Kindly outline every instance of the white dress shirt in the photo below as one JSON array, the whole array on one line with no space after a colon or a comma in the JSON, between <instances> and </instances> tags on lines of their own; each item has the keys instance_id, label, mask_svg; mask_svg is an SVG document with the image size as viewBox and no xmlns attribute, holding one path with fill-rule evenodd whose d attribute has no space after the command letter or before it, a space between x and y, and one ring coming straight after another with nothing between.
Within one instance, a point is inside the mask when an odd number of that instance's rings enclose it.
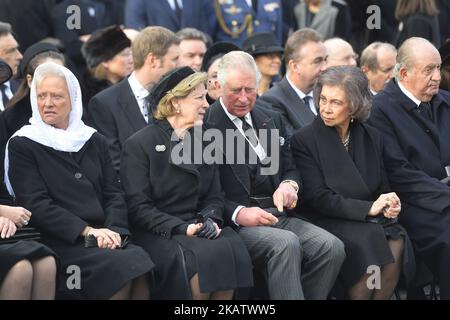
<instances>
[{"instance_id":1,"label":"white dress shirt","mask_svg":"<svg viewBox=\"0 0 450 320\"><path fill-rule=\"evenodd\" d=\"M179 7L182 8L183 8L182 0L168 0L169 6L170 4L171 9L175 11L176 7L175 9L175 5L174 1L177 1Z\"/></svg>"},{"instance_id":2,"label":"white dress shirt","mask_svg":"<svg viewBox=\"0 0 450 320\"><path fill-rule=\"evenodd\" d=\"M409 98L418 106L420 105L421 101L418 99L410 92L399 82L397 82L398 85L401 91Z\"/></svg>"},{"instance_id":3,"label":"white dress shirt","mask_svg":"<svg viewBox=\"0 0 450 320\"><path fill-rule=\"evenodd\" d=\"M149 118L148 113L148 109L146 99L149 94L149 91L143 87L141 83L137 80L135 73L136 72L133 72L128 79L129 84L140 108L140 110L146 122L148 123Z\"/></svg>"},{"instance_id":4,"label":"white dress shirt","mask_svg":"<svg viewBox=\"0 0 450 320\"><path fill-rule=\"evenodd\" d=\"M13 94L11 90L10 83L10 81L8 81L3 84L6 86L5 92L8 99L9 101L12 98ZM0 90L0 111L2 111L4 110L6 106L3 105L2 93L3 94Z\"/></svg>"}]
</instances>

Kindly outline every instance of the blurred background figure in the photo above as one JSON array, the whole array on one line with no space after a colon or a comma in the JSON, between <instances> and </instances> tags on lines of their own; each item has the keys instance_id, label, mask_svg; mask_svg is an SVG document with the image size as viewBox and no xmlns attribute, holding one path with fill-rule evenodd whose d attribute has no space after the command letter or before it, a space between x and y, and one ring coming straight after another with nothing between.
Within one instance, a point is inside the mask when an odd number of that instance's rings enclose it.
<instances>
[{"instance_id":1,"label":"blurred background figure","mask_svg":"<svg viewBox=\"0 0 450 320\"><path fill-rule=\"evenodd\" d=\"M284 60L287 71L285 76L257 101L264 101L281 114L285 130L288 137L292 136L294 131L312 122L314 118L317 114L317 110L313 102L313 88L319 76L326 68L327 49L324 45L322 36L315 30L309 28L305 28L296 31L289 37L284 49Z\"/></svg>"},{"instance_id":2,"label":"blurred background figure","mask_svg":"<svg viewBox=\"0 0 450 320\"><path fill-rule=\"evenodd\" d=\"M351 45L346 41L340 38L332 38L325 41L324 40L324 44L327 50L328 57L327 58L327 68L335 66L347 65L352 66L357 66L357 62L358 56L354 51Z\"/></svg>"},{"instance_id":3,"label":"blurred background figure","mask_svg":"<svg viewBox=\"0 0 450 320\"><path fill-rule=\"evenodd\" d=\"M436 48L440 48L441 38L438 17L439 12L435 0L397 0L397 4L395 12L395 16L399 22L397 38L395 42L397 49L403 42L403 41L411 37L421 37L426 39L433 43Z\"/></svg>"},{"instance_id":4,"label":"blurred background figure","mask_svg":"<svg viewBox=\"0 0 450 320\"><path fill-rule=\"evenodd\" d=\"M241 50L238 46L230 42L216 42L210 47L209 47L204 56L201 68L201 72L202 71L207 73L207 94L206 99L210 105L216 101L219 97L219 94L216 88L214 83L217 78L217 72L219 63L221 58L227 53L233 51L237 51Z\"/></svg>"},{"instance_id":5,"label":"blurred background figure","mask_svg":"<svg viewBox=\"0 0 450 320\"><path fill-rule=\"evenodd\" d=\"M209 25L208 30L214 41L226 41L235 43L241 47L245 39L255 33L268 32L273 33L281 44L283 31L283 21L281 0L235 0L231 1L215 0L210 1L205 1L205 10Z\"/></svg>"},{"instance_id":6,"label":"blurred background figure","mask_svg":"<svg viewBox=\"0 0 450 320\"><path fill-rule=\"evenodd\" d=\"M440 73L441 71L441 77L440 88L445 90L450 91L450 41L449 39L439 50L442 62L441 67Z\"/></svg>"},{"instance_id":7,"label":"blurred background figure","mask_svg":"<svg viewBox=\"0 0 450 320\"><path fill-rule=\"evenodd\" d=\"M187 27L195 28L202 31L207 31L207 21L203 3L206 0L127 0L125 7L125 27L140 30L148 26L161 26L175 32Z\"/></svg>"},{"instance_id":8,"label":"blurred background figure","mask_svg":"<svg viewBox=\"0 0 450 320\"><path fill-rule=\"evenodd\" d=\"M279 75L282 62L282 55L284 51L272 33L258 33L247 38L243 45L243 50L253 56L260 72L262 77L259 83L257 94L260 96L266 92L267 92Z\"/></svg>"},{"instance_id":9,"label":"blurred background figure","mask_svg":"<svg viewBox=\"0 0 450 320\"><path fill-rule=\"evenodd\" d=\"M111 25L123 25L124 2L115 0L63 0L53 7L51 11L51 16L54 32L54 36L62 41L65 48L65 52L75 65L75 69L72 70L76 75L78 79L82 79L83 73L86 67L85 61L82 55L81 50L83 43L87 41L92 32ZM79 28L69 28L67 24L70 16L67 12L69 6L77 6L80 10L80 23Z\"/></svg>"},{"instance_id":10,"label":"blurred background figure","mask_svg":"<svg viewBox=\"0 0 450 320\"><path fill-rule=\"evenodd\" d=\"M350 9L344 1L320 0L300 0L300 3L295 6L295 15L297 20L297 24L299 29L307 27L317 31L326 39L338 37L348 40L350 39L352 19L351 18Z\"/></svg>"},{"instance_id":11,"label":"blurred background figure","mask_svg":"<svg viewBox=\"0 0 450 320\"><path fill-rule=\"evenodd\" d=\"M11 25L8 23L0 22L0 58L8 64L11 69L13 73L12 78L17 77L20 62L22 59L22 55L19 49L19 45L16 40L12 33ZM0 112L4 110L8 102L16 90L18 86L18 82L12 80L8 80L0 85Z\"/></svg>"},{"instance_id":12,"label":"blurred background figure","mask_svg":"<svg viewBox=\"0 0 450 320\"><path fill-rule=\"evenodd\" d=\"M59 0L42 0L38 1L32 0L23 0L19 1L15 0L2 0L0 3L0 21L2 21L10 23L14 31L14 35L20 45L21 50L24 51L30 46L37 42L49 37L53 37L54 35L50 13L52 9Z\"/></svg>"},{"instance_id":13,"label":"blurred background figure","mask_svg":"<svg viewBox=\"0 0 450 320\"><path fill-rule=\"evenodd\" d=\"M82 54L86 61L87 67L84 76L84 81L82 86L83 90L83 102L85 106L94 95L112 85L117 83L128 76L133 72L133 60L130 40L119 26L110 26L105 28L95 31L89 39L82 45Z\"/></svg>"},{"instance_id":14,"label":"blurred background figure","mask_svg":"<svg viewBox=\"0 0 450 320\"><path fill-rule=\"evenodd\" d=\"M372 94L376 94L381 91L393 76L393 71L396 61L397 52L394 46L388 43L374 42L364 49L361 56L361 68L367 77L369 82L369 87Z\"/></svg>"},{"instance_id":15,"label":"blurred background figure","mask_svg":"<svg viewBox=\"0 0 450 320\"><path fill-rule=\"evenodd\" d=\"M179 47L180 49L179 66L187 66L191 67L195 71L200 71L202 65L203 59L207 49L208 45L208 39L206 35L202 32L196 29L192 28L184 28L176 33L176 35L180 41Z\"/></svg>"}]
</instances>

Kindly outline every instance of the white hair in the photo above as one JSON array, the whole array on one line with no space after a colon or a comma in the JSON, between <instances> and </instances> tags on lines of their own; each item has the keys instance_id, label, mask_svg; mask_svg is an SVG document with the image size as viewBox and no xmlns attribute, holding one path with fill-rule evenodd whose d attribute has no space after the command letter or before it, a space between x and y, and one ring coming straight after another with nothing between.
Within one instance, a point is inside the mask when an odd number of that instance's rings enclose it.
<instances>
[{"instance_id":1,"label":"white hair","mask_svg":"<svg viewBox=\"0 0 450 320\"><path fill-rule=\"evenodd\" d=\"M234 69L242 69L246 68L251 71L254 72L256 80L257 87L261 78L261 74L259 70L253 57L249 54L245 52L241 51L231 51L223 56L220 61L218 66L217 77L219 84L223 87L226 81L227 76L229 70Z\"/></svg>"}]
</instances>

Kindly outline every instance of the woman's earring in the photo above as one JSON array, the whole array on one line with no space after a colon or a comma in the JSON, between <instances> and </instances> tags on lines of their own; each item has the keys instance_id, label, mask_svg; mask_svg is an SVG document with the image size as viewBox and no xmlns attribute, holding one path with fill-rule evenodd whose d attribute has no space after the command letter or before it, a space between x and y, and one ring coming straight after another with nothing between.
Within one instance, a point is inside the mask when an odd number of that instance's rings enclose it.
<instances>
[{"instance_id":1,"label":"woman's earring","mask_svg":"<svg viewBox=\"0 0 450 320\"><path fill-rule=\"evenodd\" d=\"M180 114L181 110L180 112L180 109L177 109L176 112L178 114Z\"/></svg>"},{"instance_id":2,"label":"woman's earring","mask_svg":"<svg viewBox=\"0 0 450 320\"><path fill-rule=\"evenodd\" d=\"M352 117L350 121L352 124L354 122L354 118Z\"/></svg>"}]
</instances>

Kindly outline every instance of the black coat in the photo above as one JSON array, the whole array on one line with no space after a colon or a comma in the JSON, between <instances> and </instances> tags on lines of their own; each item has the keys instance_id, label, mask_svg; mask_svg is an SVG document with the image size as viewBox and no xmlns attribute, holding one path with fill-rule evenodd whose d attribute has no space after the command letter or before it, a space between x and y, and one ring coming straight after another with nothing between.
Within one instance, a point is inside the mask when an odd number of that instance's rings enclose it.
<instances>
[{"instance_id":1,"label":"black coat","mask_svg":"<svg viewBox=\"0 0 450 320\"><path fill-rule=\"evenodd\" d=\"M163 299L191 299L189 278L198 272L201 292L235 289L239 287L249 287L253 285L251 260L243 243L237 234L230 228L223 228L221 235L215 240L186 236L187 225L195 222L196 214L209 215L220 227L222 223L223 201L218 171L214 165L198 164L178 164L172 161L171 153L182 144L178 141L171 141L173 130L167 120L155 121L128 139L124 146L121 168L121 179L126 193L135 240L151 254L156 264L155 273L155 285L152 291L155 297ZM183 138L183 144L187 143L187 138Z\"/></svg>"},{"instance_id":2,"label":"black coat","mask_svg":"<svg viewBox=\"0 0 450 320\"><path fill-rule=\"evenodd\" d=\"M304 181L304 188L301 194L301 201L298 207L303 216L307 217L315 223L339 237L345 244L347 257L340 274L348 288L357 282L366 271L368 266L373 264L380 266L394 261L382 225L366 222L366 218L373 203L382 193L391 192L383 162L383 144L379 133L373 128L355 121L350 128L351 143L348 152L342 144L335 128L326 126L320 118L316 118L313 123L299 130L292 138L291 142L292 150L296 164ZM411 279L415 271L411 245L407 242L409 246L403 262L408 264L407 273L407 280ZM397 224L396 229L406 237L406 232Z\"/></svg>"},{"instance_id":3,"label":"black coat","mask_svg":"<svg viewBox=\"0 0 450 320\"><path fill-rule=\"evenodd\" d=\"M297 94L288 82L285 76L281 81L277 83L268 91L260 97L261 100L270 104L274 111L278 111L281 115L283 120L283 124L289 138L294 132L294 131L312 122L315 116L315 115L299 96Z\"/></svg>"},{"instance_id":4,"label":"black coat","mask_svg":"<svg viewBox=\"0 0 450 320\"><path fill-rule=\"evenodd\" d=\"M403 27L402 31L398 32L397 38L395 44L397 48L407 39L411 37L421 37L426 39L433 43L436 48L439 48L441 44L441 37L439 25L438 16L428 16L420 13L416 13L402 19Z\"/></svg>"},{"instance_id":5,"label":"black coat","mask_svg":"<svg viewBox=\"0 0 450 320\"><path fill-rule=\"evenodd\" d=\"M114 167L118 173L120 166L120 159L123 145L126 139L147 125L147 124L140 110L138 103L126 78L120 82L101 92L94 96L89 103L87 110L86 122L97 130L107 138L110 152Z\"/></svg>"},{"instance_id":6,"label":"black coat","mask_svg":"<svg viewBox=\"0 0 450 320\"><path fill-rule=\"evenodd\" d=\"M450 244L449 230L450 226L450 188L439 181L447 176L444 167L450 165L450 144L448 143L450 135L450 93L442 90L432 99L432 107L434 123L424 118L419 112L415 103L402 93L396 82L392 80L383 91L375 96L369 123L382 132L386 146L391 151L386 154L385 164L392 189L399 194L405 212L400 218L412 239L416 241L419 248L425 249L437 241L443 241Z\"/></svg>"},{"instance_id":7,"label":"black coat","mask_svg":"<svg viewBox=\"0 0 450 320\"><path fill-rule=\"evenodd\" d=\"M71 153L58 151L33 141L25 137L14 137L9 144L9 177L16 196L17 203L34 213L30 224L40 230L47 245L57 253L61 260L59 293L65 297L106 299L110 297L129 281L149 271L153 265L147 254L140 248L130 244L125 250L110 250L94 248L84 248L84 242L80 235L86 226L105 227L117 232L123 236L129 235L126 203L110 159L106 140L99 134L95 132L91 139L87 141L80 151ZM81 282L83 290L69 290L65 284L67 275L65 268L73 263L81 268Z\"/></svg>"},{"instance_id":8,"label":"black coat","mask_svg":"<svg viewBox=\"0 0 450 320\"><path fill-rule=\"evenodd\" d=\"M271 141L273 139L271 130L278 130L280 138L275 142L280 144L279 151L279 155L272 154L270 142L266 151L268 157L273 156L276 162L279 158L279 167L275 174L270 175L270 180L273 187L273 194L282 181L287 179L296 181L299 185L301 190L300 177L295 167L282 123L281 117L278 113L261 108L257 104L251 112L253 126L256 130L261 129L267 129L268 134L267 141ZM232 164L226 163L224 158L224 164L219 164L220 179L225 195L225 216L228 223L233 226L231 219L233 212L239 205L250 206L250 197L251 183L248 169L245 164ZM205 128L212 128L219 129L225 137L226 130L238 130L235 126L224 112L219 100L209 107L209 109L205 117ZM221 150L226 154L227 150ZM234 154L237 153L235 149Z\"/></svg>"}]
</instances>

